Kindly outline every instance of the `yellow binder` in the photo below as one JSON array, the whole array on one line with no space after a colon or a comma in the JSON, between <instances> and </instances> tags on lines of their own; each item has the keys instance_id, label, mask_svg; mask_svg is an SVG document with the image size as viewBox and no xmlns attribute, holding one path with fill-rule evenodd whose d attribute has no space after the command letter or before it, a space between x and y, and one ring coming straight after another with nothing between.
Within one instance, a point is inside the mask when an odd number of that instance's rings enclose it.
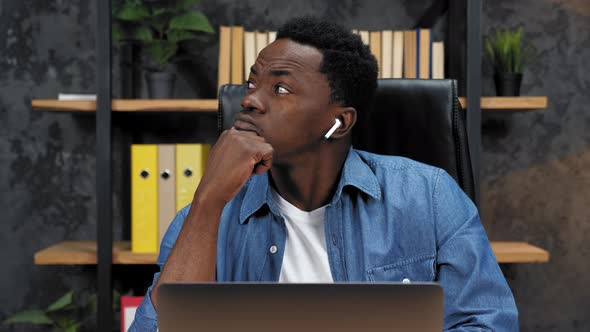
<instances>
[{"instance_id":1,"label":"yellow binder","mask_svg":"<svg viewBox=\"0 0 590 332\"><path fill-rule=\"evenodd\" d=\"M176 210L179 210L191 203L196 189L204 172L206 163L210 148L210 145L206 144L177 144L176 149Z\"/></svg>"},{"instance_id":2,"label":"yellow binder","mask_svg":"<svg viewBox=\"0 0 590 332\"><path fill-rule=\"evenodd\" d=\"M131 184L132 206L131 210L132 216L131 238L132 242L131 248L133 253L156 253L158 250L158 191L157 186L158 182L157 155L157 145L144 145L131 145Z\"/></svg>"},{"instance_id":3,"label":"yellow binder","mask_svg":"<svg viewBox=\"0 0 590 332\"><path fill-rule=\"evenodd\" d=\"M171 144L158 144L158 167L159 171L158 176L158 243L161 243L164 236L168 228L176 213L176 206L175 202L176 190L176 183L175 179L176 175L175 168L175 145Z\"/></svg>"}]
</instances>

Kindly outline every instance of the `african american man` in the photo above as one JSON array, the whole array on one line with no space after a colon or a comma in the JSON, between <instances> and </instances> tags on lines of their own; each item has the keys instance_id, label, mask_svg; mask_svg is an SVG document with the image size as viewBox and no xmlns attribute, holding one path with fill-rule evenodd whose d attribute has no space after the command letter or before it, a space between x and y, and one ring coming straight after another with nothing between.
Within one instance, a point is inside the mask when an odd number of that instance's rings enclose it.
<instances>
[{"instance_id":1,"label":"african american man","mask_svg":"<svg viewBox=\"0 0 590 332\"><path fill-rule=\"evenodd\" d=\"M290 20L278 32L276 40L262 50L251 69L244 98L232 128L223 132L212 149L201 182L196 189L192 203L177 214L162 242L157 262L161 269L137 311L131 331L157 331L157 287L167 282L248 281L295 282L401 281L406 278L420 282L438 282L444 289L444 331L518 331L518 315L512 294L499 268L475 206L447 173L440 169L397 156L383 156L352 149L351 133L359 115L366 111L377 86L377 62L361 39L342 26L307 17ZM337 120L341 122L328 140L324 136Z\"/></svg>"}]
</instances>

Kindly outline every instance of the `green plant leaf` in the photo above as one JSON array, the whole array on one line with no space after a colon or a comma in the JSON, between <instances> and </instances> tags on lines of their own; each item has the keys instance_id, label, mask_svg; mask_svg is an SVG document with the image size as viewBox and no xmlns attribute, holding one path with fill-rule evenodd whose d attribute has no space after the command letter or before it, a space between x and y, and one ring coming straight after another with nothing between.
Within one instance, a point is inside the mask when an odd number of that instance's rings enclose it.
<instances>
[{"instance_id":1,"label":"green plant leaf","mask_svg":"<svg viewBox=\"0 0 590 332\"><path fill-rule=\"evenodd\" d=\"M133 39L144 42L145 43L151 42L153 40L153 36L152 31L149 27L144 26L140 26L133 31Z\"/></svg>"},{"instance_id":2,"label":"green plant leaf","mask_svg":"<svg viewBox=\"0 0 590 332\"><path fill-rule=\"evenodd\" d=\"M3 322L4 325L11 324L19 323L42 324L54 324L54 322L46 315L44 311L40 310L28 310L16 314L10 317Z\"/></svg>"},{"instance_id":3,"label":"green plant leaf","mask_svg":"<svg viewBox=\"0 0 590 332\"><path fill-rule=\"evenodd\" d=\"M485 44L488 55L490 58L490 59L492 62L493 63L495 59L494 50L491 41L488 39Z\"/></svg>"},{"instance_id":4,"label":"green plant leaf","mask_svg":"<svg viewBox=\"0 0 590 332\"><path fill-rule=\"evenodd\" d=\"M184 9L188 9L192 7L201 2L200 0L179 0L178 3L179 6Z\"/></svg>"},{"instance_id":5,"label":"green plant leaf","mask_svg":"<svg viewBox=\"0 0 590 332\"><path fill-rule=\"evenodd\" d=\"M64 295L49 306L49 307L45 310L49 312L59 310L71 304L72 304L73 295L73 291L70 291Z\"/></svg>"},{"instance_id":6,"label":"green plant leaf","mask_svg":"<svg viewBox=\"0 0 590 332\"><path fill-rule=\"evenodd\" d=\"M163 7L161 8L157 8L152 11L152 16L156 17L165 14L171 14L176 13L181 11L182 9L177 8Z\"/></svg>"},{"instance_id":7,"label":"green plant leaf","mask_svg":"<svg viewBox=\"0 0 590 332\"><path fill-rule=\"evenodd\" d=\"M57 326L52 330L55 332L77 332L82 324L81 322L70 321L68 324L59 326Z\"/></svg>"},{"instance_id":8,"label":"green plant leaf","mask_svg":"<svg viewBox=\"0 0 590 332\"><path fill-rule=\"evenodd\" d=\"M117 311L120 310L121 293L118 290L114 289L113 288L112 295L112 305L113 311Z\"/></svg>"},{"instance_id":9,"label":"green plant leaf","mask_svg":"<svg viewBox=\"0 0 590 332\"><path fill-rule=\"evenodd\" d=\"M91 294L86 305L87 309L90 312L95 313L97 309L97 297L95 293L93 294Z\"/></svg>"},{"instance_id":10,"label":"green plant leaf","mask_svg":"<svg viewBox=\"0 0 590 332\"><path fill-rule=\"evenodd\" d=\"M125 1L118 10L113 16L117 20L137 22L141 21L146 18L150 16L148 8L144 6L142 2L129 1Z\"/></svg>"},{"instance_id":11,"label":"green plant leaf","mask_svg":"<svg viewBox=\"0 0 590 332\"><path fill-rule=\"evenodd\" d=\"M76 332L78 331L80 326L81 326L81 323L77 322L72 322L72 324L64 327L63 330L65 332Z\"/></svg>"},{"instance_id":12,"label":"green plant leaf","mask_svg":"<svg viewBox=\"0 0 590 332\"><path fill-rule=\"evenodd\" d=\"M213 33L214 31L209 22L206 16L200 12L192 11L172 18L170 22L169 31L174 30L182 30L199 31L204 32Z\"/></svg>"},{"instance_id":13,"label":"green plant leaf","mask_svg":"<svg viewBox=\"0 0 590 332\"><path fill-rule=\"evenodd\" d=\"M126 34L123 29L122 29L117 25L113 25L112 28L112 40L118 42L126 39Z\"/></svg>"},{"instance_id":14,"label":"green plant leaf","mask_svg":"<svg viewBox=\"0 0 590 332\"><path fill-rule=\"evenodd\" d=\"M528 53L530 49L523 39L523 29L519 28L513 31L507 28L503 29L495 29L486 39L486 50L491 61L494 66L495 70L505 72L521 73L527 60L532 56Z\"/></svg>"},{"instance_id":15,"label":"green plant leaf","mask_svg":"<svg viewBox=\"0 0 590 332\"><path fill-rule=\"evenodd\" d=\"M163 37L165 30L167 22L158 18L153 18L149 20L149 25L157 32L155 40L156 39L163 39Z\"/></svg>"},{"instance_id":16,"label":"green plant leaf","mask_svg":"<svg viewBox=\"0 0 590 332\"><path fill-rule=\"evenodd\" d=\"M162 67L169 62L172 57L176 54L178 48L177 44L167 41L159 40L155 40L157 41L152 42L147 49L148 53L152 59L158 66Z\"/></svg>"},{"instance_id":17,"label":"green plant leaf","mask_svg":"<svg viewBox=\"0 0 590 332\"><path fill-rule=\"evenodd\" d=\"M190 40L195 38L195 34L193 32L182 30L172 30L167 33L168 39L171 42L177 43L181 41Z\"/></svg>"}]
</instances>

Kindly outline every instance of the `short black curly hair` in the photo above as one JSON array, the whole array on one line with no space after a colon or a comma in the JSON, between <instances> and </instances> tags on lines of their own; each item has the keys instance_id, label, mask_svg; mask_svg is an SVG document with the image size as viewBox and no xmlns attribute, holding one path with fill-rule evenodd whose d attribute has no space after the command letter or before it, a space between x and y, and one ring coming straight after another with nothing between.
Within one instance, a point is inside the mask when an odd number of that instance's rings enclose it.
<instances>
[{"instance_id":1,"label":"short black curly hair","mask_svg":"<svg viewBox=\"0 0 590 332\"><path fill-rule=\"evenodd\" d=\"M363 43L360 37L344 26L331 22L323 21L314 17L306 16L289 20L278 30L276 39L289 39L298 43L307 45L317 48L323 55L320 71L326 75L331 88L331 102L340 102L344 106L353 107L362 113L366 113L377 86L377 80L378 68L377 61L370 51L369 47Z\"/></svg>"}]
</instances>

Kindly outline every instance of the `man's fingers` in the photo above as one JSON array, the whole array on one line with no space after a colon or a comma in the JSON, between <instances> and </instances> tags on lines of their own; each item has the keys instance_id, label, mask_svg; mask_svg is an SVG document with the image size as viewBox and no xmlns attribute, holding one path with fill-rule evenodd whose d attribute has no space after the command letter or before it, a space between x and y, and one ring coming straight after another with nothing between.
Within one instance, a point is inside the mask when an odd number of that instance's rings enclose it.
<instances>
[{"instance_id":1,"label":"man's fingers","mask_svg":"<svg viewBox=\"0 0 590 332\"><path fill-rule=\"evenodd\" d=\"M256 165L254 171L255 174L261 174L271 169L272 163L272 157L271 157L267 159L264 159L257 164Z\"/></svg>"},{"instance_id":2,"label":"man's fingers","mask_svg":"<svg viewBox=\"0 0 590 332\"><path fill-rule=\"evenodd\" d=\"M253 173L257 175L262 174L270 170L270 168L265 166L261 164L257 164L255 168L253 172Z\"/></svg>"},{"instance_id":3,"label":"man's fingers","mask_svg":"<svg viewBox=\"0 0 590 332\"><path fill-rule=\"evenodd\" d=\"M273 155L274 151L272 147L268 144L264 144L261 148L256 155L256 164L253 171L256 174L261 174L269 170L272 166Z\"/></svg>"},{"instance_id":4,"label":"man's fingers","mask_svg":"<svg viewBox=\"0 0 590 332\"><path fill-rule=\"evenodd\" d=\"M265 138L258 136L258 134L252 131L239 130L234 127L233 127L228 130L227 131L231 133L242 137L246 137L250 139L253 139L260 142L265 142Z\"/></svg>"}]
</instances>

